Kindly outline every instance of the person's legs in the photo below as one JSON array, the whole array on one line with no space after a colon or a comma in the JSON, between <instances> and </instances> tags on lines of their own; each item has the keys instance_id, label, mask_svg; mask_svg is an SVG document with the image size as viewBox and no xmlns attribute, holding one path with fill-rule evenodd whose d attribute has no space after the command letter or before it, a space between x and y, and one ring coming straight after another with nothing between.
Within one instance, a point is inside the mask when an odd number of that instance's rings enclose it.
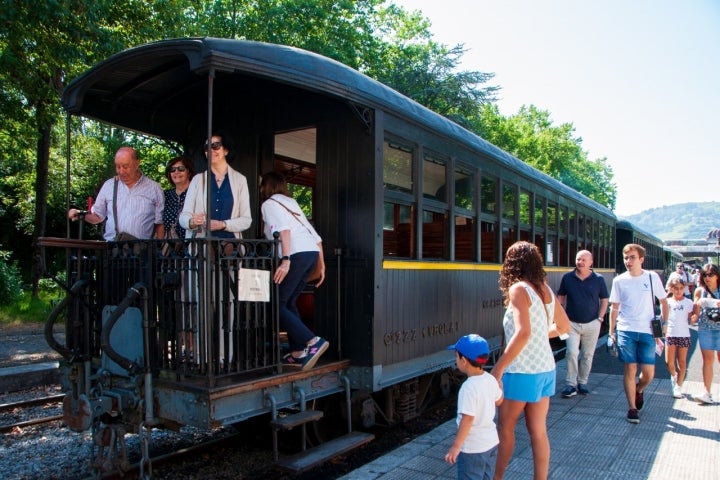
<instances>
[{"instance_id":1,"label":"person's legs","mask_svg":"<svg viewBox=\"0 0 720 480\"><path fill-rule=\"evenodd\" d=\"M581 343L582 355L578 368L578 378L577 380L579 384L587 385L598 340L600 329L600 322L596 320L582 325L580 340Z\"/></svg>"},{"instance_id":2,"label":"person's legs","mask_svg":"<svg viewBox=\"0 0 720 480\"><path fill-rule=\"evenodd\" d=\"M706 392L710 393L712 384L713 376L713 371L716 354L718 355L718 359L720 360L720 354L712 350L701 350L702 358L703 362L702 369L703 382L705 387Z\"/></svg>"},{"instance_id":3,"label":"person's legs","mask_svg":"<svg viewBox=\"0 0 720 480\"><path fill-rule=\"evenodd\" d=\"M671 378L676 376L677 374L676 368L677 348L676 346L669 343L667 343L665 350L665 359L668 370L671 376Z\"/></svg>"},{"instance_id":4,"label":"person's legs","mask_svg":"<svg viewBox=\"0 0 720 480\"><path fill-rule=\"evenodd\" d=\"M686 375L687 365L687 359L688 347L676 347L677 369L677 382L678 386L682 386Z\"/></svg>"},{"instance_id":5,"label":"person's legs","mask_svg":"<svg viewBox=\"0 0 720 480\"><path fill-rule=\"evenodd\" d=\"M314 333L301 321L296 305L297 299L305 287L305 279L317 260L317 252L302 252L292 256L290 267L287 275L279 285L279 305L280 327L287 332L290 350L296 353L302 352L309 341L315 337Z\"/></svg>"},{"instance_id":6,"label":"person's legs","mask_svg":"<svg viewBox=\"0 0 720 480\"><path fill-rule=\"evenodd\" d=\"M526 402L511 400L505 398L498 409L498 428L499 442L494 479L498 480L502 479L512 456L515 444L515 429L518 419L526 404Z\"/></svg>"},{"instance_id":7,"label":"person's legs","mask_svg":"<svg viewBox=\"0 0 720 480\"><path fill-rule=\"evenodd\" d=\"M636 401L636 383L637 363L624 363L623 379L623 383L627 401L629 409L637 409L635 401Z\"/></svg>"},{"instance_id":8,"label":"person's legs","mask_svg":"<svg viewBox=\"0 0 720 480\"><path fill-rule=\"evenodd\" d=\"M582 325L575 322L570 322L571 328L569 336L566 340L566 384L573 387L577 386L578 380L578 360L581 337L581 329Z\"/></svg>"},{"instance_id":9,"label":"person's legs","mask_svg":"<svg viewBox=\"0 0 720 480\"><path fill-rule=\"evenodd\" d=\"M550 445L547 430L547 415L549 407L549 397L543 397L539 402L531 403L527 403L525 407L525 421L530 437L533 456L534 472L534 480L543 480L548 478L550 454Z\"/></svg>"}]
</instances>

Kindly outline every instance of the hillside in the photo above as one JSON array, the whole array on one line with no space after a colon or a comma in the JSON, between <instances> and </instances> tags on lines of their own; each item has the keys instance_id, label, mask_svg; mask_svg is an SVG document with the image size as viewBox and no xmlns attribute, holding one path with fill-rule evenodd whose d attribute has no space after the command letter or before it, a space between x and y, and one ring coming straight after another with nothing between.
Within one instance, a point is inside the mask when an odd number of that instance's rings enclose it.
<instances>
[{"instance_id":1,"label":"hillside","mask_svg":"<svg viewBox=\"0 0 720 480\"><path fill-rule=\"evenodd\" d=\"M720 202L695 202L664 206L646 210L637 214L621 217L642 229L657 236L663 240L676 239L705 239L710 229L715 228L720 228Z\"/></svg>"}]
</instances>

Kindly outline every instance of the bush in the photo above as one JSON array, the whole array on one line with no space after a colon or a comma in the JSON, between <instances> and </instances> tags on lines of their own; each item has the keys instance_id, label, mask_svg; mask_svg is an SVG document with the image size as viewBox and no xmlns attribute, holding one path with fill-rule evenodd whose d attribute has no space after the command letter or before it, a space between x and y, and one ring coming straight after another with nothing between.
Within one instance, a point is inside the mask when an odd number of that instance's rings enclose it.
<instances>
[{"instance_id":1,"label":"bush","mask_svg":"<svg viewBox=\"0 0 720 480\"><path fill-rule=\"evenodd\" d=\"M10 262L10 258L11 252L0 250L0 258L2 258L2 262L0 262L0 305L9 305L18 301L21 297L23 293L23 284L21 274L16 261Z\"/></svg>"}]
</instances>

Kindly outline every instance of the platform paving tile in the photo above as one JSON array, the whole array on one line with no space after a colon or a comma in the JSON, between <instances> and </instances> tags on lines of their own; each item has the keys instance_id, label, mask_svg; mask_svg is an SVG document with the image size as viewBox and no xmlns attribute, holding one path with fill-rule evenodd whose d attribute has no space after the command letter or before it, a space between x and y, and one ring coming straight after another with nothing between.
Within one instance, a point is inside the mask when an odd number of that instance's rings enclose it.
<instances>
[{"instance_id":1,"label":"platform paving tile","mask_svg":"<svg viewBox=\"0 0 720 480\"><path fill-rule=\"evenodd\" d=\"M691 395L702 393L702 382L685 381L686 398L674 399L671 394L669 378L656 378L646 389L646 406L640 413L640 425L626 422L627 406L622 383L622 375L596 374L591 375L590 395L564 399L558 394L564 386L564 371L558 368L557 394L552 397L547 422L551 446L550 479L583 478L610 480L720 480L720 404L707 406L696 403ZM413 441L345 476L341 480L431 480L456 479L456 467L444 463L444 456L457 433L455 419L443 424L432 432ZM505 476L506 480L530 480L533 476L532 448L522 415L516 428L515 448ZM711 392L715 398L720 398L720 383L715 382Z\"/></svg>"},{"instance_id":2,"label":"platform paving tile","mask_svg":"<svg viewBox=\"0 0 720 480\"><path fill-rule=\"evenodd\" d=\"M414 470L421 472L430 473L437 475L444 473L448 469L453 467L443 460L423 455L420 455L407 462L403 466L403 468Z\"/></svg>"}]
</instances>

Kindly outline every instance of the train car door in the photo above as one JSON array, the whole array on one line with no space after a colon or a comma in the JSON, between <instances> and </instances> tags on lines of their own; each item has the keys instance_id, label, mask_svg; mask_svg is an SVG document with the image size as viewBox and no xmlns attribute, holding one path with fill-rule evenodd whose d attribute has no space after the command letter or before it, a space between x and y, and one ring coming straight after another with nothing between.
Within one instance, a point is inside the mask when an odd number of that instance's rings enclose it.
<instances>
[{"instance_id":1,"label":"train car door","mask_svg":"<svg viewBox=\"0 0 720 480\"><path fill-rule=\"evenodd\" d=\"M313 210L316 181L316 128L312 127L274 134L274 170L283 175L287 181L289 191L301 207L303 212L314 226ZM308 285L299 298L297 306L304 323L314 332L314 289L312 285Z\"/></svg>"}]
</instances>

